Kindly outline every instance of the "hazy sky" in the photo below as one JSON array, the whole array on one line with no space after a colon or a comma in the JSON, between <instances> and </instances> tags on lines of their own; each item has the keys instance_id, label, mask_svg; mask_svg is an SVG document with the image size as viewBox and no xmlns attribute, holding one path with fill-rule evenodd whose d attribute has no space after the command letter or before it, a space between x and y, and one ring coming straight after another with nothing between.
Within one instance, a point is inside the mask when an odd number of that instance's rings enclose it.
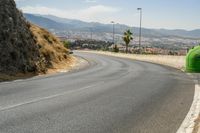
<instances>
[{"instance_id":1,"label":"hazy sky","mask_svg":"<svg viewBox=\"0 0 200 133\"><path fill-rule=\"evenodd\" d=\"M180 29L189 29L187 30L196 29L200 29L200 0L15 0L17 4L18 8L22 9L25 12L29 13L44 14L48 14L55 15L61 17L67 18L78 19L86 21L93 21L97 22L108 23L113 20L117 23L127 24L133 26L139 26L139 13L136 8L140 7L143 8L143 27L150 28L157 28Z\"/></svg>"}]
</instances>

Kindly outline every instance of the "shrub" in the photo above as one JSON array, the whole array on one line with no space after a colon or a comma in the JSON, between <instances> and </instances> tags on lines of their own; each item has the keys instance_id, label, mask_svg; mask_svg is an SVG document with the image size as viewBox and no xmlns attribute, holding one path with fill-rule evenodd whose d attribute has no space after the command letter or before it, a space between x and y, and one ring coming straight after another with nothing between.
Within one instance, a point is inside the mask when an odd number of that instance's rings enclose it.
<instances>
[{"instance_id":1,"label":"shrub","mask_svg":"<svg viewBox=\"0 0 200 133\"><path fill-rule=\"evenodd\" d=\"M119 49L116 44L113 49L113 53L114 52L118 53L119 51Z\"/></svg>"},{"instance_id":2,"label":"shrub","mask_svg":"<svg viewBox=\"0 0 200 133\"><path fill-rule=\"evenodd\" d=\"M71 45L71 42L67 41L64 41L63 44L65 48L70 49Z\"/></svg>"}]
</instances>

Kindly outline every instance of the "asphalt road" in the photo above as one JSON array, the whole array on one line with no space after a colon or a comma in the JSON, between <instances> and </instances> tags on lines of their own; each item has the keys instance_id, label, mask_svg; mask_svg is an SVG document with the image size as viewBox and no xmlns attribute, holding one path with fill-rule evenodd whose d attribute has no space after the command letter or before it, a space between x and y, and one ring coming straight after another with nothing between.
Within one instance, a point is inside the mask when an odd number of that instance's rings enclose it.
<instances>
[{"instance_id":1,"label":"asphalt road","mask_svg":"<svg viewBox=\"0 0 200 133\"><path fill-rule=\"evenodd\" d=\"M86 68L74 72L58 74L49 76L36 77L24 80L5 83L0 83L0 133L175 133L181 124L189 110L192 103L194 92L194 83L187 75L177 70L168 67L132 60L93 54L81 53L75 53L88 60L90 65Z\"/></svg>"}]
</instances>

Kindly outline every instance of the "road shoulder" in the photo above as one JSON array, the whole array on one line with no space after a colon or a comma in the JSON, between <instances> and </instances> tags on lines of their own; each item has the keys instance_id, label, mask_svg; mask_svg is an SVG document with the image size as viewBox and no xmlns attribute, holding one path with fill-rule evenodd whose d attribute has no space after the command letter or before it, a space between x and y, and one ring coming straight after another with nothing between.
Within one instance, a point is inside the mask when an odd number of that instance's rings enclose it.
<instances>
[{"instance_id":1,"label":"road shoulder","mask_svg":"<svg viewBox=\"0 0 200 133\"><path fill-rule=\"evenodd\" d=\"M83 69L87 67L88 67L89 63L87 60L81 57L77 56L72 56L70 60L71 61L65 62L64 62L57 64L54 68L48 69L47 73L30 73L22 74L24 73L19 73L15 75L1 74L0 72L0 83L3 82L8 82L17 80L21 80L26 79L33 78L37 77L50 76L61 73L66 73L79 70Z\"/></svg>"}]
</instances>

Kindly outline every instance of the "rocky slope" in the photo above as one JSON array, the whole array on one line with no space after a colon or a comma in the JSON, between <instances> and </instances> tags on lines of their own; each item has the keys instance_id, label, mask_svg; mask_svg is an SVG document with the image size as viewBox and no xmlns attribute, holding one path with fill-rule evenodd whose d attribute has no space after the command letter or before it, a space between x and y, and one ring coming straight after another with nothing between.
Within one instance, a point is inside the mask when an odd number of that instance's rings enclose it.
<instances>
[{"instance_id":1,"label":"rocky slope","mask_svg":"<svg viewBox=\"0 0 200 133\"><path fill-rule=\"evenodd\" d=\"M36 26L31 24L25 20L22 13L17 9L14 0L0 0L0 75L4 74L9 75L14 75L18 73L30 73L28 72L35 73L46 72L48 68L53 68L55 64L67 60L69 56L68 54L68 50L64 48L64 46L52 35L47 31Z\"/></svg>"}]
</instances>

